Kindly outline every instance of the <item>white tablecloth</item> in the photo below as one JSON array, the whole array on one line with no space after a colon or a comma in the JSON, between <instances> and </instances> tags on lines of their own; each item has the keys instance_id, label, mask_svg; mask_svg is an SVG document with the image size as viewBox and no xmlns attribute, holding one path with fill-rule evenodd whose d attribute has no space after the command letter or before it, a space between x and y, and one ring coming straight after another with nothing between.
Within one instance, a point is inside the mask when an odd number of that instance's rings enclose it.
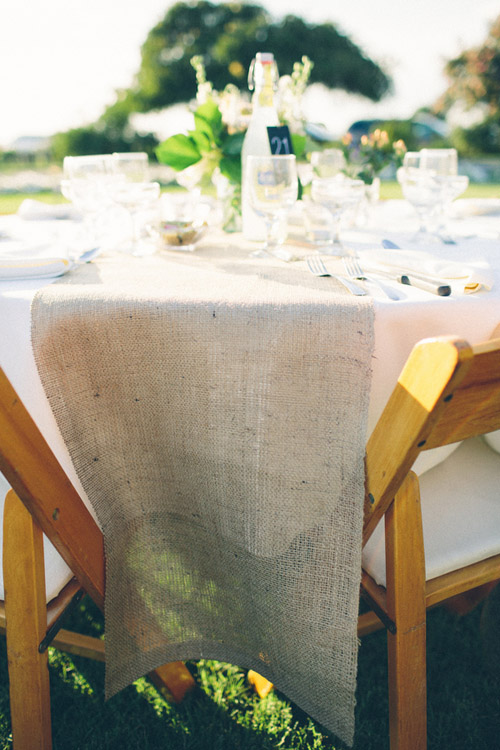
<instances>
[{"instance_id":1,"label":"white tablecloth","mask_svg":"<svg viewBox=\"0 0 500 750\"><path fill-rule=\"evenodd\" d=\"M437 256L491 269L494 285L491 291L481 291L472 295L453 295L449 297L439 297L418 289L393 282L387 282L402 296L398 302L389 301L377 288L370 288L375 307L375 344L368 430L372 429L414 344L423 338L444 335L458 335L473 343L488 339L500 320L500 215L476 215L476 210L481 211L481 202L456 201L453 213L467 217L451 224L452 230L456 230L457 245L433 243L424 248ZM0 281L0 364L15 387L58 459L92 512L61 437L38 377L30 342L30 303L37 289L50 282L42 280ZM387 201L380 204L371 214L369 224L363 229L345 229L342 236L345 244L360 252L369 254L370 247L380 250L382 238L389 238L404 247L418 248L410 241L417 226L414 211L403 201ZM67 222L45 222L37 222L41 236L54 235L58 230L63 236L68 234ZM435 461L430 452L422 455L416 470L421 471ZM18 220L6 216L0 224L12 230ZM29 229L33 234L35 222L31 221ZM333 282L325 277L325 285ZM263 264L276 261L261 260Z\"/></svg>"}]
</instances>

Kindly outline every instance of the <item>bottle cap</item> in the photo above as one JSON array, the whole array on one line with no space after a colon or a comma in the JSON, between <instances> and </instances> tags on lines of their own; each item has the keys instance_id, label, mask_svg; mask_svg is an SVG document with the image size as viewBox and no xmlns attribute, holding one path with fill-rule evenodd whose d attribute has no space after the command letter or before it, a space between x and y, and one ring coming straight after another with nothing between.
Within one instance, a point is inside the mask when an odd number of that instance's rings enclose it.
<instances>
[{"instance_id":1,"label":"bottle cap","mask_svg":"<svg viewBox=\"0 0 500 750\"><path fill-rule=\"evenodd\" d=\"M266 81L264 71L268 66L272 66L271 80L274 91L277 89L279 75L277 65L274 58L274 54L269 52L258 52L250 65L248 75L248 86L251 91L255 90L255 86L263 85Z\"/></svg>"}]
</instances>

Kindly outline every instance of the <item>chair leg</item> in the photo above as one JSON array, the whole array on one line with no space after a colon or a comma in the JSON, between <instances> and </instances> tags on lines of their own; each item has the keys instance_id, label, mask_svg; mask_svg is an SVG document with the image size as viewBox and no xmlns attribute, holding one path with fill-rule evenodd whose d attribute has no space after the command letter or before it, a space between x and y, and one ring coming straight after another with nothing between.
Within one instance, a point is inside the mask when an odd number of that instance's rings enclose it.
<instances>
[{"instance_id":1,"label":"chair leg","mask_svg":"<svg viewBox=\"0 0 500 750\"><path fill-rule=\"evenodd\" d=\"M387 608L389 616L396 624L396 634L388 633L390 740L391 750L426 750L426 618L425 595L425 565L418 479L413 473L406 479L386 515Z\"/></svg>"},{"instance_id":2,"label":"chair leg","mask_svg":"<svg viewBox=\"0 0 500 750\"><path fill-rule=\"evenodd\" d=\"M50 704L50 691L47 652L40 654L37 646L45 635L47 619L46 614L43 539L43 533L12 489L6 496L4 513L3 552L3 564L5 595L6 628L11 718L14 750L49 750L52 746Z\"/></svg>"},{"instance_id":3,"label":"chair leg","mask_svg":"<svg viewBox=\"0 0 500 750\"><path fill-rule=\"evenodd\" d=\"M253 670L249 670L247 674L247 679L249 683L253 686L253 688L260 698L265 698L270 692L273 688L273 684L264 677L258 673Z\"/></svg>"}]
</instances>

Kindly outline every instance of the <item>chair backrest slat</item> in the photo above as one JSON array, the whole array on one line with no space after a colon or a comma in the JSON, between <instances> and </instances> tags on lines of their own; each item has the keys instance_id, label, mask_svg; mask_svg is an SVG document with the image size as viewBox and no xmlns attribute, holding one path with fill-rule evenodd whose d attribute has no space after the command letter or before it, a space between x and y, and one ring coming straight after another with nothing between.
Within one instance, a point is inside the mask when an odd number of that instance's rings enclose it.
<instances>
[{"instance_id":1,"label":"chair backrest slat","mask_svg":"<svg viewBox=\"0 0 500 750\"><path fill-rule=\"evenodd\" d=\"M80 582L99 607L103 607L105 582L103 534L70 481L4 373L0 367L0 469L16 493L32 514L46 535L54 545Z\"/></svg>"},{"instance_id":2,"label":"chair backrest slat","mask_svg":"<svg viewBox=\"0 0 500 750\"><path fill-rule=\"evenodd\" d=\"M450 406L436 423L425 447L427 449L459 441L497 429L500 424L500 339L473 347L474 359L464 379L455 390Z\"/></svg>"},{"instance_id":3,"label":"chair backrest slat","mask_svg":"<svg viewBox=\"0 0 500 750\"><path fill-rule=\"evenodd\" d=\"M421 451L456 442L500 428L500 338L473 347L458 338L443 337L419 342L412 352L393 392L367 444L366 459L366 487L364 541L368 539L378 522L389 506L401 484Z\"/></svg>"},{"instance_id":4,"label":"chair backrest slat","mask_svg":"<svg viewBox=\"0 0 500 750\"><path fill-rule=\"evenodd\" d=\"M364 542L368 539L382 516L386 511L421 450L426 446L435 426L443 414L447 412L454 399L450 397L465 378L473 362L473 350L466 342L457 338L442 338L425 340L415 346L399 378L396 386L367 444L366 455L366 490L364 530Z\"/></svg>"}]
</instances>

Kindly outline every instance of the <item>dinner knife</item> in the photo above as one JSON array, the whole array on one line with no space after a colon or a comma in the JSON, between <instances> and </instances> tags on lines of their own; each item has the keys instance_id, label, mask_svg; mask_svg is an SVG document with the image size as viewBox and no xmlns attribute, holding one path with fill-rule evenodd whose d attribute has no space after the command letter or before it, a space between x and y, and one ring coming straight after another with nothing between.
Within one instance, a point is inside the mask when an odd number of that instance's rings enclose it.
<instances>
[{"instance_id":1,"label":"dinner knife","mask_svg":"<svg viewBox=\"0 0 500 750\"><path fill-rule=\"evenodd\" d=\"M400 283L416 287L439 296L449 296L451 293L451 286L447 284L442 283L441 280L437 279L414 272L404 274L397 272L395 276L396 280ZM382 242L383 247L387 249L401 249L397 244L392 241L384 238Z\"/></svg>"}]
</instances>

